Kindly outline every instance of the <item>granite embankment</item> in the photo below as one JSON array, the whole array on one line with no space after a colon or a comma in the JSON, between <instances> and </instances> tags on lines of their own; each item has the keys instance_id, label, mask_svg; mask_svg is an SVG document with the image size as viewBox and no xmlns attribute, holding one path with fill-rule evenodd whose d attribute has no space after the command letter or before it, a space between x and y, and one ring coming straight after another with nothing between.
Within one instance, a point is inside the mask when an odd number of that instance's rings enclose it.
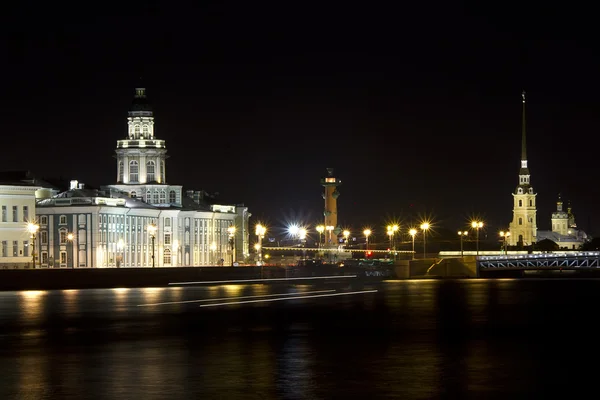
<instances>
[{"instance_id":1,"label":"granite embankment","mask_svg":"<svg viewBox=\"0 0 600 400\"><path fill-rule=\"evenodd\" d=\"M0 290L42 290L65 289L106 288L161 287L175 282L208 281L250 279L260 279L262 274L265 278L272 277L285 277L285 270L277 267L265 267L261 273L261 267L183 267L181 268L117 268L95 269L30 269L0 270Z\"/></svg>"}]
</instances>

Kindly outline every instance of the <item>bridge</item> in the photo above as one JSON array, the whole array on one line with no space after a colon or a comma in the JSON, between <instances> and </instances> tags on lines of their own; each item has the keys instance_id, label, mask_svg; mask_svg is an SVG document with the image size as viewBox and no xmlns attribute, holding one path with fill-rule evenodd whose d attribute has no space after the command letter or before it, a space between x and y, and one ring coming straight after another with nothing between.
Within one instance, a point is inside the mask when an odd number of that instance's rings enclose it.
<instances>
[{"instance_id":1,"label":"bridge","mask_svg":"<svg viewBox=\"0 0 600 400\"><path fill-rule=\"evenodd\" d=\"M517 255L481 256L477 257L477 263L480 271L507 270L517 270L554 269L558 270L581 269L600 269L600 252L578 252L574 253L549 253Z\"/></svg>"},{"instance_id":2,"label":"bridge","mask_svg":"<svg viewBox=\"0 0 600 400\"><path fill-rule=\"evenodd\" d=\"M413 254L413 251L398 250L364 249L347 248L342 246L338 247L323 247L319 248L297 247L283 247L267 246L263 246L261 251L265 252L270 250L273 251L295 251L318 252L337 252L344 253L342 252L363 253L369 252L376 253L383 253L388 254L392 253L401 254Z\"/></svg>"}]
</instances>

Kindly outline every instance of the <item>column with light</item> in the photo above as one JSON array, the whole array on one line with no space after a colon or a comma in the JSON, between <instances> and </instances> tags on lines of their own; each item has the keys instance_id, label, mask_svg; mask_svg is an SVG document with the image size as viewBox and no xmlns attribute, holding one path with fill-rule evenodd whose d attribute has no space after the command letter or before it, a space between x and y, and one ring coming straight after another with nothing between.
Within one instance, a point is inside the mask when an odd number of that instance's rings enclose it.
<instances>
[{"instance_id":1,"label":"column with light","mask_svg":"<svg viewBox=\"0 0 600 400\"><path fill-rule=\"evenodd\" d=\"M258 261L262 266L262 244L264 236L266 233L266 227L260 224L257 224L255 228L255 233L257 237L258 241L257 243L258 245L258 250L257 248L258 256Z\"/></svg>"},{"instance_id":2,"label":"column with light","mask_svg":"<svg viewBox=\"0 0 600 400\"><path fill-rule=\"evenodd\" d=\"M503 244L504 254L507 255L507 241L508 237L512 234L509 231L505 232L504 231L500 231L499 234L503 239Z\"/></svg>"},{"instance_id":3,"label":"column with light","mask_svg":"<svg viewBox=\"0 0 600 400\"><path fill-rule=\"evenodd\" d=\"M32 241L32 253L33 269L37 268L36 267L36 255L35 251L36 243L36 234L39 229L39 225L38 225L34 223L28 223L27 225L27 229L31 236L30 237Z\"/></svg>"},{"instance_id":4,"label":"column with light","mask_svg":"<svg viewBox=\"0 0 600 400\"><path fill-rule=\"evenodd\" d=\"M366 250L368 253L369 247L369 238L372 233L373 232L369 229L365 229L363 232L364 235L366 240Z\"/></svg>"},{"instance_id":5,"label":"column with light","mask_svg":"<svg viewBox=\"0 0 600 400\"><path fill-rule=\"evenodd\" d=\"M71 268L74 268L74 259L73 246L74 234L72 233L68 233L66 239L67 237L67 244L68 244L70 248L70 251L71 252L67 252L68 256L67 257L67 266L68 268L69 260L69 253L70 253L70 257L72 265L71 264Z\"/></svg>"},{"instance_id":6,"label":"column with light","mask_svg":"<svg viewBox=\"0 0 600 400\"><path fill-rule=\"evenodd\" d=\"M412 258L414 261L415 257L415 236L416 236L418 232L417 229L413 228L412 227L409 231L409 234L412 238Z\"/></svg>"},{"instance_id":7,"label":"column with light","mask_svg":"<svg viewBox=\"0 0 600 400\"><path fill-rule=\"evenodd\" d=\"M152 268L155 268L155 239L157 231L157 227L156 224L152 223L148 225L147 230L150 236L151 240L151 252L152 252L151 256L152 264Z\"/></svg>"},{"instance_id":8,"label":"column with light","mask_svg":"<svg viewBox=\"0 0 600 400\"><path fill-rule=\"evenodd\" d=\"M124 241L123 239L119 239L117 243L117 248L119 252L120 261L117 263L117 267L120 267L124 260Z\"/></svg>"},{"instance_id":9,"label":"column with light","mask_svg":"<svg viewBox=\"0 0 600 400\"><path fill-rule=\"evenodd\" d=\"M236 227L232 225L227 228L227 230L229 238L229 242L231 250L231 264L232 268L234 266L235 252L235 239Z\"/></svg>"},{"instance_id":10,"label":"column with light","mask_svg":"<svg viewBox=\"0 0 600 400\"><path fill-rule=\"evenodd\" d=\"M306 245L307 229L305 228L301 228L299 231L299 239L301 244L303 248L303 258L305 261L306 257L306 248L305 243Z\"/></svg>"},{"instance_id":11,"label":"column with light","mask_svg":"<svg viewBox=\"0 0 600 400\"><path fill-rule=\"evenodd\" d=\"M476 254L479 255L479 232L480 230L483 226L484 225L482 221L472 221L471 226L474 229L476 229Z\"/></svg>"},{"instance_id":12,"label":"column with light","mask_svg":"<svg viewBox=\"0 0 600 400\"><path fill-rule=\"evenodd\" d=\"M350 231L348 230L344 230L343 233L343 235L345 239L345 247L348 248L349 246L349 241Z\"/></svg>"},{"instance_id":13,"label":"column with light","mask_svg":"<svg viewBox=\"0 0 600 400\"><path fill-rule=\"evenodd\" d=\"M459 231L458 234L460 238L460 245L461 257L465 256L464 255L463 246L463 238L467 236L468 235L468 231Z\"/></svg>"},{"instance_id":14,"label":"column with light","mask_svg":"<svg viewBox=\"0 0 600 400\"><path fill-rule=\"evenodd\" d=\"M423 244L424 258L426 258L426 236L427 232L430 228L431 227L429 223L427 222L425 222L421 224L420 227L423 232Z\"/></svg>"}]
</instances>

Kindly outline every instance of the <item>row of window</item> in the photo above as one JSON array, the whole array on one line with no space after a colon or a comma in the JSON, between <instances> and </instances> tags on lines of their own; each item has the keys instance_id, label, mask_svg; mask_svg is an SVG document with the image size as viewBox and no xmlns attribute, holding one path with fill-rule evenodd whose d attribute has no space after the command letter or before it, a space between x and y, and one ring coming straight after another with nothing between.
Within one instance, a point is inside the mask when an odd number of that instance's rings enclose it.
<instances>
[{"instance_id":1,"label":"row of window","mask_svg":"<svg viewBox=\"0 0 600 400\"><path fill-rule=\"evenodd\" d=\"M151 204L166 204L166 190L161 190L155 189L153 193L151 189L146 191L146 197L145 202ZM173 204L177 202L177 196L175 191L171 190L169 193L169 203ZM133 198L137 198L137 191L132 191L129 195Z\"/></svg>"},{"instance_id":2,"label":"row of window","mask_svg":"<svg viewBox=\"0 0 600 400\"><path fill-rule=\"evenodd\" d=\"M129 162L129 183L135 183L139 182L139 164L137 160L133 160ZM147 161L146 166L146 182L152 182L157 181L156 176L156 166L154 161ZM119 182L124 182L124 164L121 160L118 165L119 171ZM164 182L164 162L160 162L160 176Z\"/></svg>"},{"instance_id":3,"label":"row of window","mask_svg":"<svg viewBox=\"0 0 600 400\"><path fill-rule=\"evenodd\" d=\"M20 256L27 257L29 256L29 241L22 241L23 249L19 250L19 241L12 241L12 257L16 257ZM1 241L1 257L9 257L9 241Z\"/></svg>"},{"instance_id":4,"label":"row of window","mask_svg":"<svg viewBox=\"0 0 600 400\"><path fill-rule=\"evenodd\" d=\"M519 199L521 200L518 200L518 207L523 207L523 200ZM529 207L533 207L533 201L531 198L529 201Z\"/></svg>"},{"instance_id":5,"label":"row of window","mask_svg":"<svg viewBox=\"0 0 600 400\"><path fill-rule=\"evenodd\" d=\"M16 206L12 206L12 218L11 222L21 222L19 218L19 207L15 205ZM2 205L1 210L1 222L8 222L8 208L6 205ZM27 222L28 222L29 218L29 210L28 206L22 206L22 222Z\"/></svg>"},{"instance_id":6,"label":"row of window","mask_svg":"<svg viewBox=\"0 0 600 400\"><path fill-rule=\"evenodd\" d=\"M60 216L59 217L59 224L62 225L67 225L67 217L66 215L62 215ZM48 216L41 216L40 219L40 225L48 225ZM81 215L79 219L81 225L85 223L85 216ZM83 223L82 220L82 216L83 218Z\"/></svg>"}]
</instances>

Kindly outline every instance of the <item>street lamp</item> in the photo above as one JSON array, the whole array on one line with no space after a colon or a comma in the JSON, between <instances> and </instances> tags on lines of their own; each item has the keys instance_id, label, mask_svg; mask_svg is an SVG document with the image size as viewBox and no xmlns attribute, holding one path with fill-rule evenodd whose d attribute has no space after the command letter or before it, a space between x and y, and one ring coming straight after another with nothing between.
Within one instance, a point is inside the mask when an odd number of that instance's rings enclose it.
<instances>
[{"instance_id":1,"label":"street lamp","mask_svg":"<svg viewBox=\"0 0 600 400\"><path fill-rule=\"evenodd\" d=\"M299 239L303 248L303 258L305 261L306 257L306 248L305 243L306 245L307 229L305 228L301 228L299 231Z\"/></svg>"},{"instance_id":2,"label":"street lamp","mask_svg":"<svg viewBox=\"0 0 600 400\"><path fill-rule=\"evenodd\" d=\"M366 239L366 249L368 252L369 246L369 237L372 233L373 232L369 229L365 229L363 232L364 235Z\"/></svg>"},{"instance_id":3,"label":"street lamp","mask_svg":"<svg viewBox=\"0 0 600 400\"><path fill-rule=\"evenodd\" d=\"M420 227L423 232L424 241L423 244L424 258L426 258L426 234L429 229L430 229L430 224L427 222L425 222L421 224Z\"/></svg>"},{"instance_id":4,"label":"street lamp","mask_svg":"<svg viewBox=\"0 0 600 400\"><path fill-rule=\"evenodd\" d=\"M349 240L350 232L349 230L344 230L343 233L344 239L345 237L345 243L347 249L349 245Z\"/></svg>"},{"instance_id":5,"label":"street lamp","mask_svg":"<svg viewBox=\"0 0 600 400\"><path fill-rule=\"evenodd\" d=\"M507 239L511 234L509 231L505 232L504 231L500 231L499 234L502 238L503 236L503 244L505 256L507 253Z\"/></svg>"},{"instance_id":6,"label":"street lamp","mask_svg":"<svg viewBox=\"0 0 600 400\"><path fill-rule=\"evenodd\" d=\"M124 243L123 239L119 239L117 243L117 248L120 254L119 255L120 259L118 259L117 266L118 269L123 261L123 255Z\"/></svg>"},{"instance_id":7,"label":"street lamp","mask_svg":"<svg viewBox=\"0 0 600 400\"><path fill-rule=\"evenodd\" d=\"M463 248L463 238L467 236L468 235L468 231L458 231L458 235L460 236L460 241L461 257L465 256L464 255Z\"/></svg>"},{"instance_id":8,"label":"street lamp","mask_svg":"<svg viewBox=\"0 0 600 400\"><path fill-rule=\"evenodd\" d=\"M318 225L316 228L316 229L319 234L319 241L318 245L319 253L319 258L320 256L320 252L322 240L322 236L324 231L325 231L325 226L323 225Z\"/></svg>"},{"instance_id":9,"label":"street lamp","mask_svg":"<svg viewBox=\"0 0 600 400\"><path fill-rule=\"evenodd\" d=\"M412 227L409 231L409 234L412 238L412 258L414 261L415 257L415 237L418 232L417 233L417 229L413 228Z\"/></svg>"},{"instance_id":10,"label":"street lamp","mask_svg":"<svg viewBox=\"0 0 600 400\"><path fill-rule=\"evenodd\" d=\"M258 261L262 266L262 242L263 238L266 233L266 227L260 224L257 224L255 228L255 234L257 235L258 239L258 248L256 248L256 249L258 253Z\"/></svg>"},{"instance_id":11,"label":"street lamp","mask_svg":"<svg viewBox=\"0 0 600 400\"><path fill-rule=\"evenodd\" d=\"M484 225L482 221L472 221L471 226L472 228L476 229L476 254L479 255L479 232L480 230L483 226Z\"/></svg>"},{"instance_id":12,"label":"street lamp","mask_svg":"<svg viewBox=\"0 0 600 400\"><path fill-rule=\"evenodd\" d=\"M332 231L336 228L333 226L326 226L325 228L328 233L327 232L328 242L330 246L332 243Z\"/></svg>"},{"instance_id":13,"label":"street lamp","mask_svg":"<svg viewBox=\"0 0 600 400\"><path fill-rule=\"evenodd\" d=\"M391 225L388 225L387 228L387 234L389 238L389 243L390 251L391 251L393 246L392 243L394 232Z\"/></svg>"},{"instance_id":14,"label":"street lamp","mask_svg":"<svg viewBox=\"0 0 600 400\"><path fill-rule=\"evenodd\" d=\"M156 224L152 223L150 224L149 224L147 228L148 232L149 233L151 238L152 252L151 256L152 262L152 268L155 268L155 240L157 229L157 228Z\"/></svg>"},{"instance_id":15,"label":"street lamp","mask_svg":"<svg viewBox=\"0 0 600 400\"><path fill-rule=\"evenodd\" d=\"M27 225L27 229L30 234L31 234L32 244L32 251L33 269L37 268L36 267L36 256L35 252L36 234L39 229L39 225L38 225L34 223L28 223Z\"/></svg>"},{"instance_id":16,"label":"street lamp","mask_svg":"<svg viewBox=\"0 0 600 400\"><path fill-rule=\"evenodd\" d=\"M68 233L66 239L67 237L67 242L70 243L71 251L70 250L71 256L72 268L74 268L74 262L73 246L74 234L72 233ZM67 257L67 268L68 266L68 261L69 261Z\"/></svg>"},{"instance_id":17,"label":"street lamp","mask_svg":"<svg viewBox=\"0 0 600 400\"><path fill-rule=\"evenodd\" d=\"M396 250L395 241L396 241L395 236L396 232L399 230L399 226L397 224L393 224L395 225L392 225L392 229L393 235L392 239L393 239L392 243L393 247L393 250Z\"/></svg>"},{"instance_id":18,"label":"street lamp","mask_svg":"<svg viewBox=\"0 0 600 400\"><path fill-rule=\"evenodd\" d=\"M227 227L227 231L229 236L229 242L231 250L231 265L233 268L234 264L234 260L235 240L235 235L236 229L234 225Z\"/></svg>"}]
</instances>

